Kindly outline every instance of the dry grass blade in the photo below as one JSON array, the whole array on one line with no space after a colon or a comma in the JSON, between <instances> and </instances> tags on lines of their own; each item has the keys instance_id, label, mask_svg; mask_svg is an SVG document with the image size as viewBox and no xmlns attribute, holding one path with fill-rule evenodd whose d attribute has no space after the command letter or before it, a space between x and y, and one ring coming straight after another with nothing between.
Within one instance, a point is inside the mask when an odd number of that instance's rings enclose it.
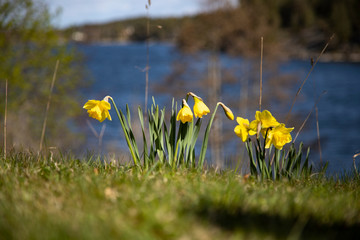
<instances>
[{"instance_id":1,"label":"dry grass blade","mask_svg":"<svg viewBox=\"0 0 360 240\"><path fill-rule=\"evenodd\" d=\"M323 91L318 98L313 107L302 124L297 133L293 141L294 144L299 134L305 125L307 121L311 115L313 111L316 107L318 102L320 99L322 95L326 93L326 91Z\"/></svg>"},{"instance_id":2,"label":"dry grass blade","mask_svg":"<svg viewBox=\"0 0 360 240\"><path fill-rule=\"evenodd\" d=\"M151 6L151 1L149 0L148 3L148 5L146 5L147 13L147 19L146 38L146 59L145 78L145 105L144 110L145 108L144 114L145 114L144 118L147 119L147 111L148 97L148 93L149 75L149 45L150 29L150 25L149 8L150 4Z\"/></svg>"},{"instance_id":3,"label":"dry grass blade","mask_svg":"<svg viewBox=\"0 0 360 240\"><path fill-rule=\"evenodd\" d=\"M261 37L261 50L260 65L260 89L259 104L259 111L261 111L262 101L262 73L263 57L263 37Z\"/></svg>"},{"instance_id":4,"label":"dry grass blade","mask_svg":"<svg viewBox=\"0 0 360 240\"><path fill-rule=\"evenodd\" d=\"M316 112L316 122L317 130L318 144L319 152L320 162L321 167L322 165L322 153L321 149L320 134L319 126L318 115L318 109L317 107L315 108Z\"/></svg>"},{"instance_id":5,"label":"dry grass blade","mask_svg":"<svg viewBox=\"0 0 360 240\"><path fill-rule=\"evenodd\" d=\"M42 148L42 147L45 135L47 119L48 113L50 106L51 99L54 85L56 77L59 64L59 60L57 60L53 76L51 85L50 90L48 101L47 103L45 115L43 125L41 137L40 142L39 151L41 154Z\"/></svg>"},{"instance_id":6,"label":"dry grass blade","mask_svg":"<svg viewBox=\"0 0 360 240\"><path fill-rule=\"evenodd\" d=\"M6 153L7 145L7 108L8 92L8 81L6 78L5 91L5 105L4 122L4 159L6 159L7 151Z\"/></svg>"},{"instance_id":7,"label":"dry grass blade","mask_svg":"<svg viewBox=\"0 0 360 240\"><path fill-rule=\"evenodd\" d=\"M303 81L294 98L290 109L288 113L286 118L285 123L287 123L290 117L291 112L298 96L307 80L318 62L320 58L323 54L327 48L331 40L334 38L335 34L333 34L329 39L328 41L324 47L314 63L313 63L311 68L307 75Z\"/></svg>"},{"instance_id":8,"label":"dry grass blade","mask_svg":"<svg viewBox=\"0 0 360 240\"><path fill-rule=\"evenodd\" d=\"M99 135L99 147L101 152L102 144L102 140L105 132L106 126L106 124L103 124Z\"/></svg>"},{"instance_id":9,"label":"dry grass blade","mask_svg":"<svg viewBox=\"0 0 360 240\"><path fill-rule=\"evenodd\" d=\"M99 136L99 135L89 120L86 120L86 122L92 132L97 139Z\"/></svg>"},{"instance_id":10,"label":"dry grass blade","mask_svg":"<svg viewBox=\"0 0 360 240\"><path fill-rule=\"evenodd\" d=\"M353 162L355 171L357 172L356 164L355 161L356 157L360 156L360 153L356 153L358 154L353 155Z\"/></svg>"}]
</instances>

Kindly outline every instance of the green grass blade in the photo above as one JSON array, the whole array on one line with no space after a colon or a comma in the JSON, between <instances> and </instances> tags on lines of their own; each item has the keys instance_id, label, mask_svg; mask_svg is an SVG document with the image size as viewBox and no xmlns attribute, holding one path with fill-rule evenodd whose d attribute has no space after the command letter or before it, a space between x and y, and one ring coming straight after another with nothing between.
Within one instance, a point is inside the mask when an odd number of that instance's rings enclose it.
<instances>
[{"instance_id":1,"label":"green grass blade","mask_svg":"<svg viewBox=\"0 0 360 240\"><path fill-rule=\"evenodd\" d=\"M311 174L309 165L309 161L310 147L308 147L306 156L305 161L302 167L301 174L303 176L307 177Z\"/></svg>"}]
</instances>

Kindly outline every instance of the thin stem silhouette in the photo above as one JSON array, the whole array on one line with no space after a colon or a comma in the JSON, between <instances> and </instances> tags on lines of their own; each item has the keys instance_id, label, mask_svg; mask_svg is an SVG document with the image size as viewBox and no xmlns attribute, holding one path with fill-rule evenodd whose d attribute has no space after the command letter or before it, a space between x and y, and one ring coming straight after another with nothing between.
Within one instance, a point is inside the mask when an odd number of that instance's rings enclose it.
<instances>
[{"instance_id":1,"label":"thin stem silhouette","mask_svg":"<svg viewBox=\"0 0 360 240\"><path fill-rule=\"evenodd\" d=\"M57 60L53 76L51 85L50 90L48 101L47 103L45 115L43 125L41 137L40 141L39 152L43 151L42 150L42 147L45 135L47 121L48 113L50 106L51 99L53 90L56 77L59 64L59 60Z\"/></svg>"},{"instance_id":2,"label":"thin stem silhouette","mask_svg":"<svg viewBox=\"0 0 360 240\"><path fill-rule=\"evenodd\" d=\"M290 117L291 112L297 99L297 98L303 87L310 75L313 70L318 62L320 58L323 54L327 48L331 40L334 38L335 34L332 34L332 35L324 47L314 63L311 68L306 77L303 81L294 98L290 109L287 115L285 122L285 124L287 123Z\"/></svg>"}]
</instances>

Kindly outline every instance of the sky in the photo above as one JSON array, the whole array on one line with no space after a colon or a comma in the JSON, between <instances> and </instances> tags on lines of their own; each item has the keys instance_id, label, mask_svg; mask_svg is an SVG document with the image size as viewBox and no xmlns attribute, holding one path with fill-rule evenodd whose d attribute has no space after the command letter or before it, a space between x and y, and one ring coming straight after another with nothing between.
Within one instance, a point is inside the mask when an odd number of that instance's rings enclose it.
<instances>
[{"instance_id":1,"label":"sky","mask_svg":"<svg viewBox=\"0 0 360 240\"><path fill-rule=\"evenodd\" d=\"M145 6L148 2L148 0L43 0L49 7L51 12L55 13L57 9L61 8L61 13L54 21L55 26L62 28L72 25L76 25L86 23L98 23L141 16L145 16L147 12ZM201 0L152 0L149 12L150 17L165 17L174 16L193 15L200 11L201 7Z\"/></svg>"}]
</instances>

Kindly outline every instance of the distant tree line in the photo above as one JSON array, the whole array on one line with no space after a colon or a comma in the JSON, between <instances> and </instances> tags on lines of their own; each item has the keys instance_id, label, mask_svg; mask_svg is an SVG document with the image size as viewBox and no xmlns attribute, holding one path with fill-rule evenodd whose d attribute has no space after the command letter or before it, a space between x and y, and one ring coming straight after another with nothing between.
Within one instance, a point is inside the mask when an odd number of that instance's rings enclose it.
<instances>
[{"instance_id":1,"label":"distant tree line","mask_svg":"<svg viewBox=\"0 0 360 240\"><path fill-rule=\"evenodd\" d=\"M334 32L336 37L332 44L332 48L337 49L348 47L359 49L360 41L360 0L354 0L239 0L239 4L235 8L225 4L218 4L219 8L213 8L206 6L221 0L204 0L204 9L211 9L195 16L178 18L163 18L147 19L146 17L112 22L103 24L76 26L69 28L63 32L70 38L72 33L78 31L86 34L82 42L115 41L145 41L149 39L153 41L173 41L182 49L188 51L195 51L205 49L241 54L250 54L257 50L260 36L264 37L268 47L271 46L271 51L276 52L283 48L284 42L288 42L293 48L295 43L307 49L319 49ZM147 21L150 22L149 37L147 33Z\"/></svg>"},{"instance_id":2,"label":"distant tree line","mask_svg":"<svg viewBox=\"0 0 360 240\"><path fill-rule=\"evenodd\" d=\"M72 26L66 29L62 32L66 38L72 38L74 32L81 32L85 34L84 38L80 41L85 42L94 42L119 41L124 41L141 42L149 39L153 41L173 41L177 36L183 23L187 18L162 18L148 19L145 17L141 17L137 18L111 22L103 24L88 24L77 26ZM147 23L149 20L149 37L147 33Z\"/></svg>"},{"instance_id":3,"label":"distant tree line","mask_svg":"<svg viewBox=\"0 0 360 240\"><path fill-rule=\"evenodd\" d=\"M287 39L292 43L296 42L309 49L313 48L317 49L323 46L325 41L335 32L336 39L332 46L338 49L345 46L355 46L359 47L360 41L360 1L356 0L267 0L239 0L239 4L236 8L228 7L224 7L211 12L198 15L190 19L183 24L177 40L178 45L182 48L190 50L201 49L212 49L243 54L250 53L258 49L259 36L263 36L274 50L278 49L279 45ZM207 0L212 2L215 0Z\"/></svg>"},{"instance_id":4,"label":"distant tree line","mask_svg":"<svg viewBox=\"0 0 360 240\"><path fill-rule=\"evenodd\" d=\"M257 6L263 5L269 9L269 17L279 22L279 27L297 32L305 28L315 27L323 31L336 33L339 43L351 42L355 42L359 43L360 39L360 16L359 12L360 6L360 1L356 0L275 0L271 1L261 0L241 0L246 4L253 4Z\"/></svg>"}]
</instances>

